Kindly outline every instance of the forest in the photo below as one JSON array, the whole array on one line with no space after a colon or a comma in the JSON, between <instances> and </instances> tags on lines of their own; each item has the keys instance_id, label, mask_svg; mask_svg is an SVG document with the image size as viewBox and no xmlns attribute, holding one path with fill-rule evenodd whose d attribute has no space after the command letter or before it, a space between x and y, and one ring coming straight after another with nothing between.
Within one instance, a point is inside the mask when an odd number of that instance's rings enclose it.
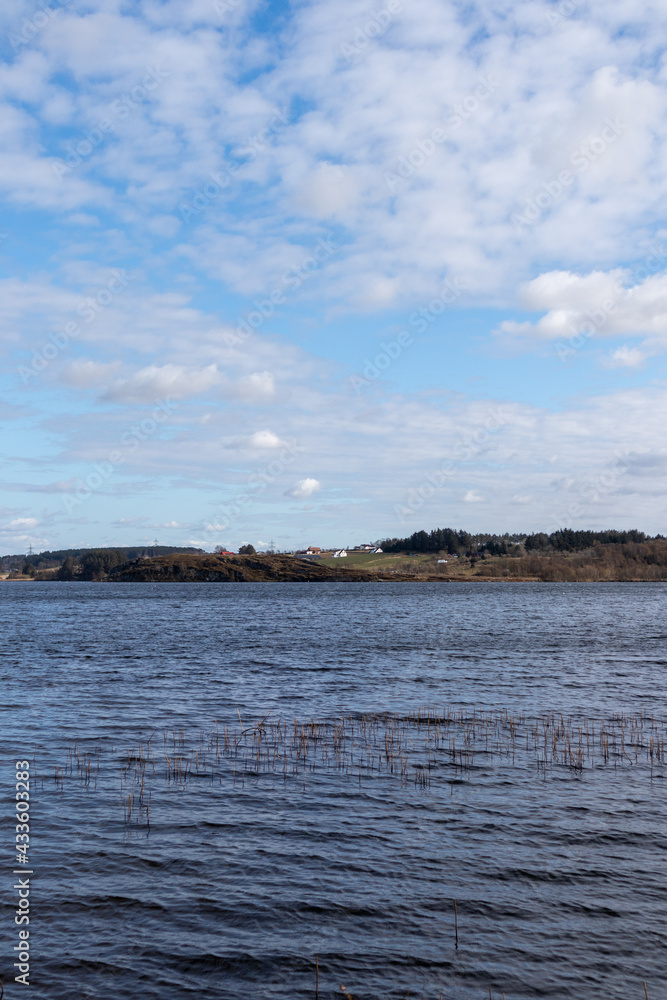
<instances>
[{"instance_id":1,"label":"forest","mask_svg":"<svg viewBox=\"0 0 667 1000\"><path fill-rule=\"evenodd\" d=\"M418 531L407 537L378 540L383 554L360 557L363 561L332 567L324 559L313 579L369 579L530 580L571 582L667 580L667 540L662 535L650 536L638 530L579 531L565 528L549 534L476 534L449 528ZM184 579L216 578L225 579L302 579L305 571L298 557L284 553L280 565L271 563L271 555L247 551L253 546L243 546L238 556L222 551L210 554L194 547L138 546L73 549L0 557L0 569L9 579L69 581L96 581L118 579Z\"/></svg>"},{"instance_id":2,"label":"forest","mask_svg":"<svg viewBox=\"0 0 667 1000\"><path fill-rule=\"evenodd\" d=\"M0 556L0 570L12 574L37 578L91 581L104 578L114 569L130 561L143 557L161 556L176 553L195 553L203 550L190 547L152 546L135 546L131 547L78 548L14 555Z\"/></svg>"},{"instance_id":3,"label":"forest","mask_svg":"<svg viewBox=\"0 0 667 1000\"><path fill-rule=\"evenodd\" d=\"M486 552L492 555L520 555L524 553L561 553L583 551L597 545L640 543L662 539L661 535L651 537L635 529L625 531L607 530L598 532L563 529L551 533L523 534L471 534L465 531L448 528L438 528L428 532L420 530L405 538L395 538L378 541L378 545L386 552L399 553L444 553L469 556Z\"/></svg>"}]
</instances>

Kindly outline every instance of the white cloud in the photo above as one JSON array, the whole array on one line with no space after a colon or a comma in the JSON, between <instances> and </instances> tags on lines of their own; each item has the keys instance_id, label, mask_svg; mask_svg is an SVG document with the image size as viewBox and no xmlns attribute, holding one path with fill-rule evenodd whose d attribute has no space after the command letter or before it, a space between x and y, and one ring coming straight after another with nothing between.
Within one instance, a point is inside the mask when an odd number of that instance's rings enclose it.
<instances>
[{"instance_id":1,"label":"white cloud","mask_svg":"<svg viewBox=\"0 0 667 1000\"><path fill-rule=\"evenodd\" d=\"M66 384L79 388L90 388L108 382L113 375L117 372L120 366L120 362L102 363L87 359L78 359L65 366L61 375L61 380Z\"/></svg>"},{"instance_id":2,"label":"white cloud","mask_svg":"<svg viewBox=\"0 0 667 1000\"><path fill-rule=\"evenodd\" d=\"M137 372L129 378L117 380L105 393L105 398L115 401L125 401L142 403L155 401L159 397L168 397L172 399L181 399L205 392L220 382L220 376L216 364L211 364L202 369L189 368L183 365L166 364L161 366L151 365Z\"/></svg>"},{"instance_id":3,"label":"white cloud","mask_svg":"<svg viewBox=\"0 0 667 1000\"><path fill-rule=\"evenodd\" d=\"M63 221L70 225L80 227L95 227L100 225L99 219L95 216L87 213L77 212L78 213L73 213Z\"/></svg>"},{"instance_id":4,"label":"white cloud","mask_svg":"<svg viewBox=\"0 0 667 1000\"><path fill-rule=\"evenodd\" d=\"M409 534L417 529L447 522L474 530L553 530L563 522L576 526L633 526L659 532L664 524L664 427L667 423L667 398L661 385L645 385L570 403L559 408L453 396L444 403L437 397L377 393L372 399L334 393L326 382L320 389L312 388L306 408L290 406L281 411L281 428L292 447L282 469L276 466L276 448L236 449L232 463L221 461L220 430L216 420L204 426L197 422L198 408L179 410L179 433L164 440L157 434L144 441L108 482L109 497L127 497L140 512L146 504L138 490L145 482L156 495L166 490L176 521L201 523L204 539L218 530L234 548L259 522L271 524L280 549L300 544L301 523L295 522L290 501L308 502L324 481L337 483L319 507L311 527L328 541L347 545L351 522L360 536L379 537ZM54 511L62 511L60 492L73 493L136 417L105 410L88 414L85 421L62 420L49 426L60 433L65 450L54 456L63 475L77 470L71 479L49 484L39 463L33 467L34 484L16 483L16 492L39 492L41 502ZM86 513L100 520L104 517L102 490L87 501ZM240 410L234 416L241 429L254 418ZM315 458L320 471L316 480L310 471ZM266 489L256 490L256 482L266 483ZM110 517L118 517L115 500ZM182 514L175 509L182 495Z\"/></svg>"},{"instance_id":5,"label":"white cloud","mask_svg":"<svg viewBox=\"0 0 667 1000\"><path fill-rule=\"evenodd\" d=\"M642 366L646 360L646 356L641 350L624 345L613 352L606 364L607 367L633 368L638 368Z\"/></svg>"},{"instance_id":6,"label":"white cloud","mask_svg":"<svg viewBox=\"0 0 667 1000\"><path fill-rule=\"evenodd\" d=\"M478 527L546 527L545 520L598 518L606 525L638 517L660 529L665 522L660 457L667 415L664 388L638 369L667 347L667 279L659 210L667 195L667 75L664 68L667 29L647 6L600 0L551 29L552 2L461 5L412 0L354 56L343 55L371 16L360 0L294 4L273 35L251 27L258 0L245 0L221 19L210 0L172 0L139 6L92 0L84 8L66 7L0 68L0 195L40 232L26 276L0 281L0 329L13 403L31 411L31 441L10 460L22 464L7 492L37 493L52 513L123 437L143 406L161 397L183 400L168 435L153 435L115 471L107 487L114 506L104 507L103 490L86 502L100 522L119 516L115 498L167 485L170 506L150 517L224 530L212 496L252 496L240 509L238 537L256 537L259 525L301 523L290 502L315 469L331 488L316 517L345 543L352 504L360 534L399 533L442 521L442 512ZM387 324L408 324L411 312L433 301L446 276L461 278L476 305L519 308L500 334L530 350L573 338L608 338L602 365L624 368L630 389L600 389L597 397L572 399L566 369L555 364L542 402L538 367L507 373L505 422L490 430L485 422L498 403L464 396L453 375L471 328L464 313L435 318L426 335L438 356L438 337L451 336L452 365L419 363L420 347L391 366L392 393L379 380L353 397L340 383L345 365L359 364L369 346L338 321L344 311L394 310ZM72 321L79 331L26 386L16 374ZM109 115L114 129L61 176L52 168ZM121 117L112 108L141 82L149 65L165 75ZM607 487L596 485L619 451L636 457ZM123 407L82 407L82 390L92 386ZM233 345L227 335L244 317L259 310L262 321ZM133 274L127 286L107 302L112 267ZM71 407L52 407L49 393L55 380L67 385ZM299 442L282 472L270 477L285 441ZM35 10L25 2L16 15L0 10L7 31ZM331 238L338 248L311 267L313 248ZM84 298L105 296L92 321L85 320ZM289 125L269 126L276 113L292 108ZM511 221L532 205L538 209L527 225ZM488 363L478 316L480 372ZM250 490L250 476L265 475L266 491ZM487 97L475 98L482 77L489 82ZM34 432L50 465L36 458ZM11 264L9 237L0 248ZM178 488L182 508L170 504Z\"/></svg>"},{"instance_id":7,"label":"white cloud","mask_svg":"<svg viewBox=\"0 0 667 1000\"><path fill-rule=\"evenodd\" d=\"M236 390L238 397L247 402L256 403L271 402L275 398L276 392L275 380L274 376L271 372L266 371L262 372L256 372L240 378L236 386Z\"/></svg>"},{"instance_id":8,"label":"white cloud","mask_svg":"<svg viewBox=\"0 0 667 1000\"><path fill-rule=\"evenodd\" d=\"M283 247L296 242L305 248L321 234L320 220L332 218L347 225L346 242L335 267L328 268L325 294L356 303L373 280L393 282L404 297L429 295L445 273L465 274L476 294L494 300L514 279L528 276L535 261L564 259L580 269L614 266L617 246L639 247L646 234L646 221L665 194L663 123L667 96L660 58L665 39L647 8L602 2L580 10L555 30L548 25L549 2L495 6L487 1L468 13L425 0L406 5L354 58L344 58L342 48L362 32L370 14L357 0L300 5L291 11L282 34L258 36L251 31L251 0L226 13L223 25L211 2L126 9L95 0L84 13L65 9L18 54L0 77L3 129L0 187L13 203L79 212L100 204L156 238L160 254L181 221L177 208L229 164L227 149L246 150L228 184L208 198L183 240L191 260L264 290ZM52 168L105 116L113 122L112 132L60 179ZM567 168L574 178L522 231L510 221L547 190ZM122 117L114 109L123 95L142 85L147 65L164 74ZM273 116L307 94L309 107L280 129L270 127ZM219 231L220 257L204 260L207 230ZM392 190L385 179L405 166L400 185ZM609 140L601 139L609 120L620 123ZM478 100L480 79L490 81L488 95ZM303 215L298 232L292 223L295 205ZM239 218L238 207L247 197L252 210ZM268 129L268 133L254 149L247 141ZM433 142L435 128L446 138Z\"/></svg>"},{"instance_id":9,"label":"white cloud","mask_svg":"<svg viewBox=\"0 0 667 1000\"><path fill-rule=\"evenodd\" d=\"M321 483L315 478L308 477L297 482L294 487L287 491L285 495L301 500L306 499L310 497L321 489Z\"/></svg>"},{"instance_id":10,"label":"white cloud","mask_svg":"<svg viewBox=\"0 0 667 1000\"><path fill-rule=\"evenodd\" d=\"M361 195L360 184L352 168L320 161L307 177L300 179L295 197L295 205L306 214L319 218L336 217L345 217L356 204Z\"/></svg>"},{"instance_id":11,"label":"white cloud","mask_svg":"<svg viewBox=\"0 0 667 1000\"><path fill-rule=\"evenodd\" d=\"M541 275L524 286L521 293L522 304L527 310L547 312L537 323L506 321L501 324L497 333L527 342L557 340L578 342L577 338L625 336L644 337L649 348L664 350L667 346L667 275L665 271L636 280L637 276L647 270L646 266L633 272L627 268L617 268L607 272L593 272L583 275L565 271L553 271ZM620 348L617 352L617 363L640 364L639 351L633 355L627 348ZM667 262L667 256L661 253L661 267ZM654 268L658 258L652 257Z\"/></svg>"},{"instance_id":12,"label":"white cloud","mask_svg":"<svg viewBox=\"0 0 667 1000\"><path fill-rule=\"evenodd\" d=\"M28 529L36 527L39 523L37 519L30 517L23 517L21 518L17 518L11 521L9 527L17 529Z\"/></svg>"},{"instance_id":13,"label":"white cloud","mask_svg":"<svg viewBox=\"0 0 667 1000\"><path fill-rule=\"evenodd\" d=\"M259 449L275 449L284 447L286 443L273 432L267 429L253 433L248 440L248 444L250 448Z\"/></svg>"}]
</instances>

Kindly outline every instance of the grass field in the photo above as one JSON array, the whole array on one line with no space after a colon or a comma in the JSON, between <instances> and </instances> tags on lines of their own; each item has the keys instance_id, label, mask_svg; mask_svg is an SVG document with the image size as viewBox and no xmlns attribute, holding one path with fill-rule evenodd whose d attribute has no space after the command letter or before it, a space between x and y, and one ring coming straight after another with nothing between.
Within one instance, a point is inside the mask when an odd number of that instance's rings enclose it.
<instances>
[{"instance_id":1,"label":"grass field","mask_svg":"<svg viewBox=\"0 0 667 1000\"><path fill-rule=\"evenodd\" d=\"M385 553L377 554L349 552L347 557L339 558L322 558L319 562L324 565L334 567L346 566L391 574L392 572L449 576L469 575L472 570L470 559L447 556L447 564L438 563L438 554L423 554L409 555L398 553Z\"/></svg>"},{"instance_id":2,"label":"grass field","mask_svg":"<svg viewBox=\"0 0 667 1000\"><path fill-rule=\"evenodd\" d=\"M160 582L232 580L238 581L363 580L509 581L578 582L643 581L667 581L667 539L660 537L642 542L595 544L586 549L560 552L552 550L529 552L517 547L511 554L494 556L487 554L455 557L439 555L448 562L440 562L438 553L423 554L351 552L347 557L334 559L331 551L320 558L306 559L286 554L227 555L201 552L176 552L129 562L121 566L102 567L92 575L86 575L78 568L73 579L115 579ZM59 578L57 568L52 567L29 577L14 570L8 579L45 581Z\"/></svg>"}]
</instances>

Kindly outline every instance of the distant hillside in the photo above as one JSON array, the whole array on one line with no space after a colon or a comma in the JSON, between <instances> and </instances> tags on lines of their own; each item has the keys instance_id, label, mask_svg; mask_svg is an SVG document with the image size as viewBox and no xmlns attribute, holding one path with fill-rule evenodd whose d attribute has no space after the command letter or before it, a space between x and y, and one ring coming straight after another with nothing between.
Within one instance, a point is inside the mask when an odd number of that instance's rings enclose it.
<instances>
[{"instance_id":1,"label":"distant hillside","mask_svg":"<svg viewBox=\"0 0 667 1000\"><path fill-rule=\"evenodd\" d=\"M596 543L585 549L572 551L551 549L531 550L524 554L476 560L477 572L491 578L504 579L533 577L545 582L582 582L643 581L648 582L667 581L667 540L660 537L640 542Z\"/></svg>"},{"instance_id":2,"label":"distant hillside","mask_svg":"<svg viewBox=\"0 0 667 1000\"><path fill-rule=\"evenodd\" d=\"M22 564L27 573L14 572L9 579L28 580L146 582L374 581L507 582L576 582L667 581L667 540L661 536L650 538L638 532L563 532L539 536L489 536L454 553L448 547L433 551L431 545L443 540L443 535L418 533L406 540L394 540L393 550L376 553L351 552L347 559L320 558L311 560L288 555L206 553L201 550L163 547L163 554L151 549L88 549L39 554L54 560L47 567ZM54 556L66 556L58 565ZM458 543L464 533L456 533ZM466 543L476 536L467 536Z\"/></svg>"},{"instance_id":3,"label":"distant hillside","mask_svg":"<svg viewBox=\"0 0 667 1000\"><path fill-rule=\"evenodd\" d=\"M551 534L537 534L525 536L473 536L447 529L437 529L429 533L418 532L405 539L392 539L382 543L383 552L401 554L406 569L419 558L425 571L433 572L438 556L445 557L451 576L471 578L539 580L545 582L656 581L667 580L667 540L661 534L651 538L638 530L591 532L565 529Z\"/></svg>"},{"instance_id":4,"label":"distant hillside","mask_svg":"<svg viewBox=\"0 0 667 1000\"><path fill-rule=\"evenodd\" d=\"M562 529L552 533L522 534L471 534L465 531L448 528L438 528L428 532L420 530L405 538L391 538L378 542L384 552L463 554L467 556L484 553L495 555L518 554L522 551L548 554L583 551L597 545L623 545L631 543L637 544L661 540L664 536L658 535L653 538L635 529L623 531L609 530L597 532Z\"/></svg>"},{"instance_id":5,"label":"distant hillside","mask_svg":"<svg viewBox=\"0 0 667 1000\"><path fill-rule=\"evenodd\" d=\"M291 581L368 580L378 579L379 573L343 567L330 568L317 561L311 561L288 555L227 555L202 553L204 554L175 554L154 558L139 559L118 568L109 574L108 581L125 582L232 582Z\"/></svg>"},{"instance_id":6,"label":"distant hillside","mask_svg":"<svg viewBox=\"0 0 667 1000\"><path fill-rule=\"evenodd\" d=\"M655 539L645 543L605 544L574 552L544 552L526 554L522 547L519 555L491 555L486 553L448 558L446 562L439 561L437 555L408 556L399 554L372 555L346 566L345 560L308 560L286 555L215 555L203 553L181 554L135 560L112 571L107 579L111 581L139 582L368 581L510 582L515 581L553 582L667 581L667 539Z\"/></svg>"},{"instance_id":7,"label":"distant hillside","mask_svg":"<svg viewBox=\"0 0 667 1000\"><path fill-rule=\"evenodd\" d=\"M31 554L6 555L0 558L0 571L17 573L21 575L37 578L52 578L55 570L57 578L91 580L103 577L114 567L144 555L157 556L173 553L195 553L203 550L191 547L155 546L133 546L127 547L81 548L47 551Z\"/></svg>"}]
</instances>

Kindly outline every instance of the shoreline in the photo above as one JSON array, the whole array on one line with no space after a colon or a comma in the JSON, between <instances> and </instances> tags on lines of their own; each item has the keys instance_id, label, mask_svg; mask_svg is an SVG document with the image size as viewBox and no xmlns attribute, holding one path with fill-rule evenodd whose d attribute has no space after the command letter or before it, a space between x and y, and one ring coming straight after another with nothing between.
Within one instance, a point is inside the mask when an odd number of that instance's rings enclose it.
<instances>
[{"instance_id":1,"label":"shoreline","mask_svg":"<svg viewBox=\"0 0 667 1000\"><path fill-rule=\"evenodd\" d=\"M503 555L489 557L483 560L450 560L450 565L440 567L433 558L388 555L342 565L337 561L321 559L306 559L286 554L185 553L181 552L135 558L108 568L101 564L87 570L81 565L47 569L33 574L18 573L4 578L11 583L51 582L186 583L298 582L413 583L558 583L667 583L667 567L639 559L615 562L597 557L596 553L576 554L568 559L560 557L534 557L530 560Z\"/></svg>"}]
</instances>

